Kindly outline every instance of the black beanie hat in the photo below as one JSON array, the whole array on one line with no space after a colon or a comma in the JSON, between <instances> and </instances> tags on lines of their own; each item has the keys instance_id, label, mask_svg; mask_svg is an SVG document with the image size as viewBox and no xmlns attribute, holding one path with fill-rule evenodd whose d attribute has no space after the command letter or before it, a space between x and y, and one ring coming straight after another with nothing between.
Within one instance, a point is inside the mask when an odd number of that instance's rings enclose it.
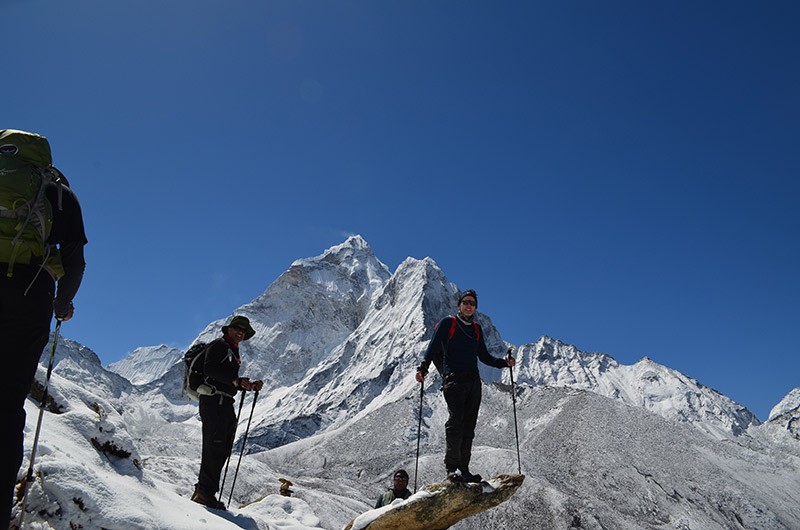
<instances>
[{"instance_id":1,"label":"black beanie hat","mask_svg":"<svg viewBox=\"0 0 800 530\"><path fill-rule=\"evenodd\" d=\"M458 305L460 305L464 297L469 296L473 297L475 299L476 305L476 309L477 307L478 300L476 291L472 289L468 289L461 294L458 300Z\"/></svg>"}]
</instances>

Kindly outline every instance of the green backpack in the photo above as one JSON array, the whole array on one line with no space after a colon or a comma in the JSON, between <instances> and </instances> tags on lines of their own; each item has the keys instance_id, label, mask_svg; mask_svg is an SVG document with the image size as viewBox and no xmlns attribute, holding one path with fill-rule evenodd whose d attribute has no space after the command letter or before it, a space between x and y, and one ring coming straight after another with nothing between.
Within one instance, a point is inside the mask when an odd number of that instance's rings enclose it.
<instances>
[{"instance_id":1,"label":"green backpack","mask_svg":"<svg viewBox=\"0 0 800 530\"><path fill-rule=\"evenodd\" d=\"M11 278L15 264L39 264L57 281L64 273L58 250L47 242L53 224L53 207L45 196L45 190L50 183L59 182L60 173L52 165L50 147L46 138L37 134L9 129L0 130L0 262L8 264L7 276Z\"/></svg>"}]
</instances>

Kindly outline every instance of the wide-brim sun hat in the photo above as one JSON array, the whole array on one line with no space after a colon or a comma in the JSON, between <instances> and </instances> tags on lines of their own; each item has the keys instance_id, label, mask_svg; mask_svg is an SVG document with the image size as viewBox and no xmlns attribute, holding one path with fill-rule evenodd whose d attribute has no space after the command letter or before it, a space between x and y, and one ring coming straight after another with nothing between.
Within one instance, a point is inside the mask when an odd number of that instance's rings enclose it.
<instances>
[{"instance_id":1,"label":"wide-brim sun hat","mask_svg":"<svg viewBox=\"0 0 800 530\"><path fill-rule=\"evenodd\" d=\"M254 336L256 332L252 327L248 318L238 315L233 317L228 325L222 327L223 334L227 332L227 328L231 326L238 327L245 329L245 333L244 340L248 340Z\"/></svg>"}]
</instances>

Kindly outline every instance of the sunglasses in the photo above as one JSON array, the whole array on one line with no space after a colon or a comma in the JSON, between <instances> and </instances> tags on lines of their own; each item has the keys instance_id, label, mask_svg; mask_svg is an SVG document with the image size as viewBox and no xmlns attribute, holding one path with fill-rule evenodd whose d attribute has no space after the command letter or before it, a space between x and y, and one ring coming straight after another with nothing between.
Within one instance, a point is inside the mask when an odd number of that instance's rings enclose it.
<instances>
[{"instance_id":1,"label":"sunglasses","mask_svg":"<svg viewBox=\"0 0 800 530\"><path fill-rule=\"evenodd\" d=\"M231 328L239 331L243 333L247 333L247 329L241 326L237 326L239 325L235 326L228 326Z\"/></svg>"},{"instance_id":2,"label":"sunglasses","mask_svg":"<svg viewBox=\"0 0 800 530\"><path fill-rule=\"evenodd\" d=\"M475 306L477 305L476 301L467 299L465 299L461 301L461 304L471 306Z\"/></svg>"}]
</instances>

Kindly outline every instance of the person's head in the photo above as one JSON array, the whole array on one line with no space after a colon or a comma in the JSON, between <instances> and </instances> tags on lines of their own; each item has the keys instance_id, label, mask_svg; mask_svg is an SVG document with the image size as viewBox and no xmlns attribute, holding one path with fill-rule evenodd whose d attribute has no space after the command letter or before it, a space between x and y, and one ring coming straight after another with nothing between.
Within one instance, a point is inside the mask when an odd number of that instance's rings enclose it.
<instances>
[{"instance_id":1,"label":"person's head","mask_svg":"<svg viewBox=\"0 0 800 530\"><path fill-rule=\"evenodd\" d=\"M251 326L249 321L250 320L243 316L234 316L228 325L222 327L222 332L235 342L237 343L249 339L255 335L255 331Z\"/></svg>"},{"instance_id":2,"label":"person's head","mask_svg":"<svg viewBox=\"0 0 800 530\"><path fill-rule=\"evenodd\" d=\"M401 490L406 489L409 480L409 476L407 472L403 469L399 469L394 473L393 478L393 489L397 490Z\"/></svg>"},{"instance_id":3,"label":"person's head","mask_svg":"<svg viewBox=\"0 0 800 530\"><path fill-rule=\"evenodd\" d=\"M477 295L476 291L472 289L468 289L461 294L458 301L458 310L464 315L468 317L472 317L477 308Z\"/></svg>"}]
</instances>

